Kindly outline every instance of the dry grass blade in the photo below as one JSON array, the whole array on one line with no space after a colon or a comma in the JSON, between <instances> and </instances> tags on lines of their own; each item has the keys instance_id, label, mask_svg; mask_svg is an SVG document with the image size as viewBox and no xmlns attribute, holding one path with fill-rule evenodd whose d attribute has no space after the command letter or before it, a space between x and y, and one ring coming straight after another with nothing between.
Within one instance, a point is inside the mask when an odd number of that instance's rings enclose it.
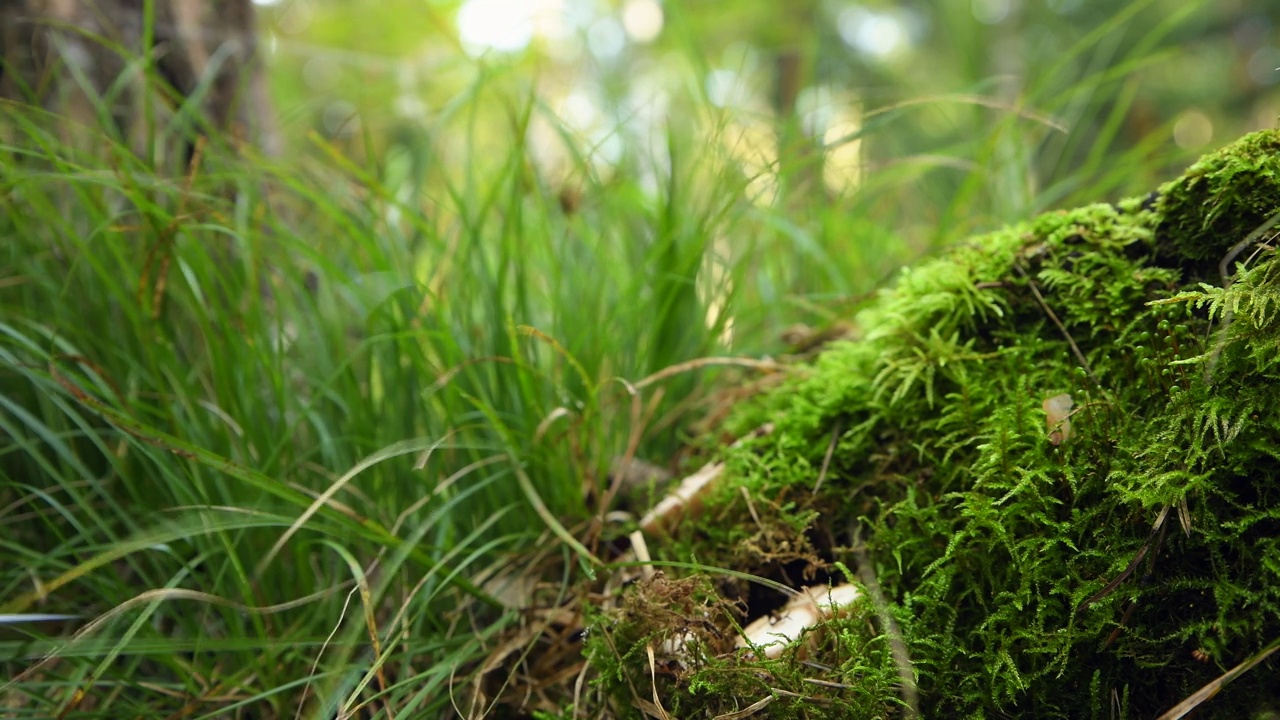
<instances>
[{"instance_id":1,"label":"dry grass blade","mask_svg":"<svg viewBox=\"0 0 1280 720\"><path fill-rule=\"evenodd\" d=\"M656 666L655 653L652 645L646 645L646 650L650 673L653 702L653 709L657 711L655 716L663 720L671 720L670 716L662 705L659 695L656 683Z\"/></svg>"},{"instance_id":2,"label":"dry grass blade","mask_svg":"<svg viewBox=\"0 0 1280 720\"><path fill-rule=\"evenodd\" d=\"M666 393L663 388L657 388L646 409L642 396L633 385L624 379L617 379L625 388L630 398L630 427L627 444L624 453L616 463L616 468L611 473L611 480L605 493L601 496L597 512L600 522L597 527L602 527L604 517L612 506L615 498L633 475L633 469L638 462L635 457L646 429L660 405Z\"/></svg>"},{"instance_id":3,"label":"dry grass blade","mask_svg":"<svg viewBox=\"0 0 1280 720\"><path fill-rule=\"evenodd\" d=\"M1180 524L1186 536L1190 538L1192 526L1192 520L1187 499L1185 495L1178 500L1178 515Z\"/></svg>"},{"instance_id":4,"label":"dry grass blade","mask_svg":"<svg viewBox=\"0 0 1280 720\"><path fill-rule=\"evenodd\" d=\"M775 701L774 696L767 696L741 710L718 715L712 720L740 720L755 714L763 710Z\"/></svg>"},{"instance_id":5,"label":"dry grass blade","mask_svg":"<svg viewBox=\"0 0 1280 720\"><path fill-rule=\"evenodd\" d=\"M568 409L562 406L554 409L543 418L539 423L534 434L534 442L537 443L543 439L553 423L557 420L564 417L572 417L572 412Z\"/></svg>"},{"instance_id":6,"label":"dry grass blade","mask_svg":"<svg viewBox=\"0 0 1280 720\"><path fill-rule=\"evenodd\" d=\"M832 431L831 438L825 453L818 477L812 490L812 494L816 495L820 489L826 478L832 457L838 441L841 430L841 423L837 423Z\"/></svg>"},{"instance_id":7,"label":"dry grass blade","mask_svg":"<svg viewBox=\"0 0 1280 720\"><path fill-rule=\"evenodd\" d=\"M909 720L920 717L920 699L914 664L902 632L890 609L890 605L885 597L865 544L862 540L861 524L855 524L853 528L854 552L857 562L856 572L875 608L881 627L881 632L888 636L892 655L897 669L900 682L899 690L903 703L903 717Z\"/></svg>"},{"instance_id":8,"label":"dry grass blade","mask_svg":"<svg viewBox=\"0 0 1280 720\"><path fill-rule=\"evenodd\" d=\"M1280 223L1280 212L1276 212L1226 253L1219 263L1219 272L1225 287L1229 287L1233 278L1229 271L1231 263L1246 249L1259 241L1264 234Z\"/></svg>"},{"instance_id":9,"label":"dry grass blade","mask_svg":"<svg viewBox=\"0 0 1280 720\"><path fill-rule=\"evenodd\" d=\"M682 373L710 366L735 366L751 368L768 372L780 371L786 366L772 361L748 358L730 357L705 357L677 364L663 369L635 383L634 388L639 390L653 384Z\"/></svg>"},{"instance_id":10,"label":"dry grass blade","mask_svg":"<svg viewBox=\"0 0 1280 720\"><path fill-rule=\"evenodd\" d=\"M702 499L720 478L725 468L722 462L712 462L705 465L693 474L686 477L657 504L647 512L640 522L640 526L643 531L650 534L664 534L682 520L700 511ZM773 423L766 423L733 443L732 447L739 447L742 443L773 432Z\"/></svg>"},{"instance_id":11,"label":"dry grass blade","mask_svg":"<svg viewBox=\"0 0 1280 720\"><path fill-rule=\"evenodd\" d=\"M867 112L864 117L870 118L908 107L922 105L932 105L945 102L951 102L978 106L1012 113L1019 117L1033 121L1061 133L1069 132L1067 126L1048 114L1023 107L994 97L966 94L943 94L909 99Z\"/></svg>"},{"instance_id":12,"label":"dry grass blade","mask_svg":"<svg viewBox=\"0 0 1280 720\"><path fill-rule=\"evenodd\" d=\"M261 579L266 569L296 532L329 503L336 494L359 473L387 459L401 455L421 452L438 447L447 437L431 442L425 442L419 438L396 443L364 459L348 471L315 499L299 517L281 536L256 566L254 576Z\"/></svg>"},{"instance_id":13,"label":"dry grass blade","mask_svg":"<svg viewBox=\"0 0 1280 720\"><path fill-rule=\"evenodd\" d=\"M645 536L642 532L638 531L629 534L629 538L632 550L636 560L642 564L640 570L642 579L646 581L651 581L655 575L655 571L652 565L648 564L652 562L652 558L650 554Z\"/></svg>"},{"instance_id":14,"label":"dry grass blade","mask_svg":"<svg viewBox=\"0 0 1280 720\"><path fill-rule=\"evenodd\" d=\"M1046 315L1065 338L1075 356L1095 386L1101 386L1087 359L1067 329L1058 316L1049 306L1040 292L1036 283L1024 269L1018 263L1013 266L1017 271L1027 282L1029 288Z\"/></svg>"},{"instance_id":15,"label":"dry grass blade","mask_svg":"<svg viewBox=\"0 0 1280 720\"><path fill-rule=\"evenodd\" d=\"M1168 711L1160 716L1157 720L1176 720L1185 716L1196 708L1216 695L1224 687L1265 660L1280 648L1280 638L1270 643L1266 648L1209 683Z\"/></svg>"},{"instance_id":16,"label":"dry grass blade","mask_svg":"<svg viewBox=\"0 0 1280 720\"><path fill-rule=\"evenodd\" d=\"M688 476L641 519L640 526L643 531L650 534L664 534L688 516L697 514L701 508L701 499L720 478L725 468L722 463L710 463L693 474Z\"/></svg>"},{"instance_id":17,"label":"dry grass blade","mask_svg":"<svg viewBox=\"0 0 1280 720\"><path fill-rule=\"evenodd\" d=\"M1230 288L1235 278L1229 271L1231 265L1241 252L1257 243L1271 240L1262 237L1280 221L1280 212L1276 212L1229 250L1219 263L1219 271L1223 284L1223 288ZM1218 338L1205 369L1205 379L1210 382L1219 359L1227 341L1227 330L1233 321L1234 312L1229 307L1223 314L1222 325L1217 331Z\"/></svg>"},{"instance_id":18,"label":"dry grass blade","mask_svg":"<svg viewBox=\"0 0 1280 720\"><path fill-rule=\"evenodd\" d=\"M1124 571L1109 583L1101 590L1081 603L1076 609L1080 611L1112 594L1120 585L1132 575L1151 548L1153 541L1161 530L1170 510L1171 505L1166 504L1154 524L1149 538L1139 550Z\"/></svg>"},{"instance_id":19,"label":"dry grass blade","mask_svg":"<svg viewBox=\"0 0 1280 720\"><path fill-rule=\"evenodd\" d=\"M354 586L347 594L336 622L333 625L312 662L307 676L307 680L303 687L300 701L297 703L293 720L300 720L305 707L305 701L316 677L321 657L335 637L344 622L352 600L358 592L358 587Z\"/></svg>"},{"instance_id":20,"label":"dry grass blade","mask_svg":"<svg viewBox=\"0 0 1280 720\"><path fill-rule=\"evenodd\" d=\"M512 465L518 485L530 505L551 531L556 535L570 548L577 554L584 564L584 568L591 566L600 566L604 563L578 540L550 511L535 488L532 482L519 463L519 458L511 455Z\"/></svg>"}]
</instances>

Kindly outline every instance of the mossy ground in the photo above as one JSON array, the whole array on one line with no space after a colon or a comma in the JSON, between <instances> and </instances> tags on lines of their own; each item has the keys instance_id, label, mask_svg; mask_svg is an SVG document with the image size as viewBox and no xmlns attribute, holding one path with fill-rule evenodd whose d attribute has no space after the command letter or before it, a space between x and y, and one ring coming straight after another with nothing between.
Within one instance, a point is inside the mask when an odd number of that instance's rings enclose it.
<instances>
[{"instance_id":1,"label":"mossy ground","mask_svg":"<svg viewBox=\"0 0 1280 720\"><path fill-rule=\"evenodd\" d=\"M730 472L699 523L687 523L662 554L799 584L853 576L878 582L885 604L859 609L776 661L761 661L706 640L739 621L725 603L744 605L755 615L785 600L778 592L736 581L702 583L679 601L706 620L705 650L691 666L655 673L644 648L691 628L624 605L593 628L587 649L618 693L652 699L650 684L673 717L712 717L769 698L767 717L898 717L903 699L882 613L891 613L902 630L925 717L1154 717L1280 636L1280 264L1266 227L1280 208L1280 132L1265 130L1208 157L1148 197L1051 213L968 242L939 258L909 269L856 316L857 339L835 344L778 389L744 404L730 424L737 434L771 421L775 431L724 452ZM1200 710L1207 717L1246 717L1280 708L1280 667L1274 657L1239 678ZM1074 400L1069 436L1046 422L1043 401L1066 392ZM1218 266L1231 253L1225 279Z\"/></svg>"}]
</instances>

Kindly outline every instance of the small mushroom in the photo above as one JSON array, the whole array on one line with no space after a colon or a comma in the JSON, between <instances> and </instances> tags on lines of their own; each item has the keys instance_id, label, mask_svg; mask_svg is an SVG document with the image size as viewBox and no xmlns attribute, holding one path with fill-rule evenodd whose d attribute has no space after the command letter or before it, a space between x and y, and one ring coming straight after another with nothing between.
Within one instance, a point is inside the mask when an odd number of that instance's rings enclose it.
<instances>
[{"instance_id":1,"label":"small mushroom","mask_svg":"<svg viewBox=\"0 0 1280 720\"><path fill-rule=\"evenodd\" d=\"M1052 445L1058 446L1069 440L1071 435L1071 427L1070 416L1074 403L1070 394L1064 393L1044 399L1042 406L1046 416L1046 422L1049 433L1049 440Z\"/></svg>"}]
</instances>

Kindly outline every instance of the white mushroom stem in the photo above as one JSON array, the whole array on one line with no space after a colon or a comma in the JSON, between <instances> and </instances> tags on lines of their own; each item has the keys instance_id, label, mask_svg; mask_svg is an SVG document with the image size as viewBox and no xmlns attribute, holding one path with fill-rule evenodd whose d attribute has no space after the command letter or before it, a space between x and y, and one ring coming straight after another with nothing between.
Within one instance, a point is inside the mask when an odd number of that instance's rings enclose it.
<instances>
[{"instance_id":1,"label":"white mushroom stem","mask_svg":"<svg viewBox=\"0 0 1280 720\"><path fill-rule=\"evenodd\" d=\"M823 620L838 615L861 596L861 589L851 584L844 584L836 587L812 586L804 589L776 614L761 617L747 626L737 641L738 647L760 647L767 658L777 658L785 648Z\"/></svg>"}]
</instances>

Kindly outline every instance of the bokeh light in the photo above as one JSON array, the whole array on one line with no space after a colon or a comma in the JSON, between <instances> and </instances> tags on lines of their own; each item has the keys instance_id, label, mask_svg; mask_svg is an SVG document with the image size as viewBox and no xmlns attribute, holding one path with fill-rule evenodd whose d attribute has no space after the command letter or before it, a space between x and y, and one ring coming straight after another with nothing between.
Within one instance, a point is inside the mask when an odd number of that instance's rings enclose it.
<instances>
[{"instance_id":1,"label":"bokeh light","mask_svg":"<svg viewBox=\"0 0 1280 720\"><path fill-rule=\"evenodd\" d=\"M472 52L483 52L489 50L513 52L525 49L534 37L534 4L523 0L466 0L457 12L457 28L462 41Z\"/></svg>"},{"instance_id":2,"label":"bokeh light","mask_svg":"<svg viewBox=\"0 0 1280 720\"><path fill-rule=\"evenodd\" d=\"M1174 140L1179 147L1190 150L1198 150L1206 146L1212 141L1214 132L1213 123L1207 114L1197 109L1191 109L1180 114L1175 121L1173 130Z\"/></svg>"},{"instance_id":3,"label":"bokeh light","mask_svg":"<svg viewBox=\"0 0 1280 720\"><path fill-rule=\"evenodd\" d=\"M622 22L628 36L634 41L641 44L653 42L661 33L664 23L664 15L660 4L655 0L628 0L623 7Z\"/></svg>"},{"instance_id":4,"label":"bokeh light","mask_svg":"<svg viewBox=\"0 0 1280 720\"><path fill-rule=\"evenodd\" d=\"M862 54L874 59L887 59L901 54L906 51L910 43L910 36L907 18L902 12L891 9L872 9L859 6L852 6L841 10L837 20L837 26L841 39L850 47Z\"/></svg>"},{"instance_id":5,"label":"bokeh light","mask_svg":"<svg viewBox=\"0 0 1280 720\"><path fill-rule=\"evenodd\" d=\"M983 24L993 25L1001 23L1008 18L1013 8L1013 0L971 0L971 8L974 18Z\"/></svg>"}]
</instances>

